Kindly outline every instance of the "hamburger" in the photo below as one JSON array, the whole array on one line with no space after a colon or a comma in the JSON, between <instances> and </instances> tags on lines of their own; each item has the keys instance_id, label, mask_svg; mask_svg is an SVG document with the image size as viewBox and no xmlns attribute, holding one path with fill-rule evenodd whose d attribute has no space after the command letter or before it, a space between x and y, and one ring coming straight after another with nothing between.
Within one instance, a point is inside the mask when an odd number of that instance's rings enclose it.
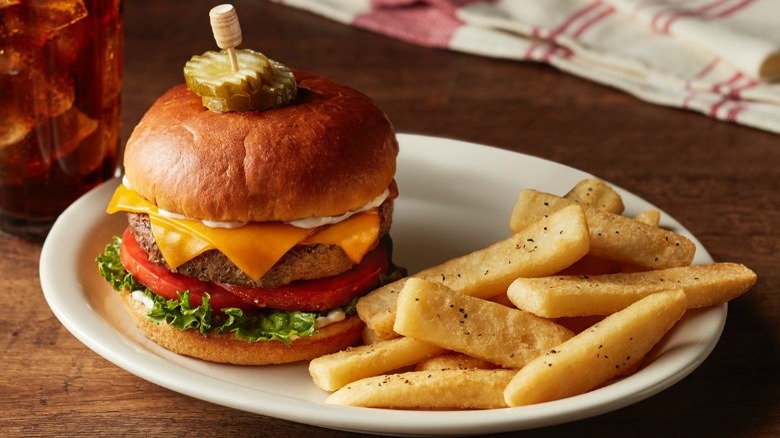
<instances>
[{"instance_id":1,"label":"hamburger","mask_svg":"<svg viewBox=\"0 0 780 438\"><path fill-rule=\"evenodd\" d=\"M129 225L98 258L100 272L121 295L122 303L139 329L153 341L173 352L214 362L253 365L284 363L305 360L346 348L361 339L362 325L355 312L356 299L402 272L392 264L392 247L389 235L397 189L394 179L398 146L392 124L370 98L350 88L311 73L295 72L297 95L290 105L259 111L214 112L204 108L201 98L183 84L166 91L148 110L130 136L124 154L124 177L106 209L108 213L126 213Z\"/></svg>"}]
</instances>

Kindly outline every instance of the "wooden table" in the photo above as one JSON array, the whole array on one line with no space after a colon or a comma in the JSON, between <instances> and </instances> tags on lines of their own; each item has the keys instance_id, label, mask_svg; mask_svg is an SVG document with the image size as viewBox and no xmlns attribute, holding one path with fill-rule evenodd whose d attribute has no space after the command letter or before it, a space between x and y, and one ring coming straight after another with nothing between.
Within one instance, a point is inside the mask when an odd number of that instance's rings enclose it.
<instances>
[{"instance_id":1,"label":"wooden table","mask_svg":"<svg viewBox=\"0 0 780 438\"><path fill-rule=\"evenodd\" d=\"M687 378L656 396L615 412L568 424L528 432L527 436L590 434L625 435L639 433L709 436L764 436L780 434L780 393L778 349L780 326L780 136L713 120L699 114L647 104L623 93L540 65L495 60L417 47L349 27L293 9L257 1L236 1L244 31L244 47L256 48L296 68L316 71L367 93L386 111L398 131L474 141L550 159L598 175L660 206L696 235L716 260L742 262L758 272L759 281L750 292L730 304L725 330L711 356ZM0 381L0 436L88 435L97 432L108 435L295 435L343 436L348 434L238 411L181 395L147 382L111 364L80 343L57 320L45 302L37 273L41 244L0 235L0 281L4 310L0 315L3 372ZM126 1L126 39L122 141L152 102L163 91L182 80L181 68L190 55L215 47L207 26L207 6L183 1Z\"/></svg>"}]
</instances>

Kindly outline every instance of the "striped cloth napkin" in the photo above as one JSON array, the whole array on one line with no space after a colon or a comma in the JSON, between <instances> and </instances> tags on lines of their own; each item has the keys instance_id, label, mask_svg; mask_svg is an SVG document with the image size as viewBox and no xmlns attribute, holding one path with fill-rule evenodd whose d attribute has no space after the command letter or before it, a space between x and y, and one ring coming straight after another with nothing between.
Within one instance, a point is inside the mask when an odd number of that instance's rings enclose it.
<instances>
[{"instance_id":1,"label":"striped cloth napkin","mask_svg":"<svg viewBox=\"0 0 780 438\"><path fill-rule=\"evenodd\" d=\"M717 119L780 133L780 0L412 0L272 0L312 12L334 20L423 46L448 49L484 56L547 63L563 71L623 90L649 102L697 111Z\"/></svg>"}]
</instances>

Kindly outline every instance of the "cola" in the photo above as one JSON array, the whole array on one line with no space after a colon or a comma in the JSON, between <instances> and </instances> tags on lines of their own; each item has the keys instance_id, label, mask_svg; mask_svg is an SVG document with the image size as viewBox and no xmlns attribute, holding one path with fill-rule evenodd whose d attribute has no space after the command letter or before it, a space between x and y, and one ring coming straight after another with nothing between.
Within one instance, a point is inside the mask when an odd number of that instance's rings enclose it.
<instances>
[{"instance_id":1,"label":"cola","mask_svg":"<svg viewBox=\"0 0 780 438\"><path fill-rule=\"evenodd\" d=\"M121 0L0 0L0 230L13 234L40 237L45 236L56 217L78 197L101 182L115 175L117 167L123 34Z\"/></svg>"}]
</instances>

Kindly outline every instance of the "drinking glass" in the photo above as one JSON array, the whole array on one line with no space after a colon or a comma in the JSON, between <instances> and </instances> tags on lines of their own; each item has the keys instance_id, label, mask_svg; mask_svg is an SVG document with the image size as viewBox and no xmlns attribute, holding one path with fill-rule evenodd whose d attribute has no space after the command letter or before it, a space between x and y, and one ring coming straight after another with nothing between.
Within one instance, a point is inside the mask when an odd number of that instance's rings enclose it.
<instances>
[{"instance_id":1,"label":"drinking glass","mask_svg":"<svg viewBox=\"0 0 780 438\"><path fill-rule=\"evenodd\" d=\"M0 0L0 232L43 239L59 214L78 197L101 182L114 176L117 170L123 31L121 0Z\"/></svg>"}]
</instances>

